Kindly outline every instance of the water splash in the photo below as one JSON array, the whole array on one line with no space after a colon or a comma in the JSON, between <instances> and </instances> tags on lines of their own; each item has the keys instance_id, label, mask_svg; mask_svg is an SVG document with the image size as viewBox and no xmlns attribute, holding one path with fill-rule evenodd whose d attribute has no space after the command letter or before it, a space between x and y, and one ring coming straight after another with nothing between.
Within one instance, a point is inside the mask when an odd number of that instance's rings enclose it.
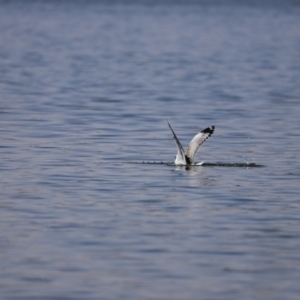
<instances>
[{"instance_id":1,"label":"water splash","mask_svg":"<svg viewBox=\"0 0 300 300\"><path fill-rule=\"evenodd\" d=\"M218 162L214 163L203 163L202 165L198 165L188 166L191 167L232 167L249 168L253 168L264 167L264 165L261 165L253 163L248 162L242 163L229 163ZM157 165L176 166L173 162L153 161L131 161L125 163L136 164L144 164ZM187 166L182 166L185 167Z\"/></svg>"}]
</instances>

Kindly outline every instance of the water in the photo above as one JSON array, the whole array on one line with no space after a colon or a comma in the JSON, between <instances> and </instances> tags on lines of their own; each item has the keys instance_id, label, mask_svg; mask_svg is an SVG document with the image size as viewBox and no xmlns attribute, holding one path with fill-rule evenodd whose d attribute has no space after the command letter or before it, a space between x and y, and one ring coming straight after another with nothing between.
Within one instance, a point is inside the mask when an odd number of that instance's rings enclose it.
<instances>
[{"instance_id":1,"label":"water","mask_svg":"<svg viewBox=\"0 0 300 300\"><path fill-rule=\"evenodd\" d=\"M289 299L299 299L300 262L300 183L300 117L300 30L300 8L297 1L256 4L252 2L207 5L191 3L187 5L167 2L163 5L144 3L118 4L110 5L102 2L2 1L0 7L0 118L1 125L0 198L0 283L1 299L206 299ZM198 161L206 161L206 166L187 169L172 165L176 150L166 119L170 122L185 148L196 132L214 124L217 129L197 155ZM147 164L142 161L163 163Z\"/></svg>"}]
</instances>

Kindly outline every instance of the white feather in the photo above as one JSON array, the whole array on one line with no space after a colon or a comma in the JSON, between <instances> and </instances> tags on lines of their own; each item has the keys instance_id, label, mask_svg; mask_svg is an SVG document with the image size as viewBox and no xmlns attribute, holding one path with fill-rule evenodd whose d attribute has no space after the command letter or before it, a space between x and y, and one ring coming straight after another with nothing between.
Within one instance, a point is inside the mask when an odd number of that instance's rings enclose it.
<instances>
[{"instance_id":1,"label":"white feather","mask_svg":"<svg viewBox=\"0 0 300 300\"><path fill-rule=\"evenodd\" d=\"M201 145L213 134L215 127L215 126L208 127L197 134L196 134L189 144L186 153L185 153L183 148L179 140L176 135L168 121L168 124L173 134L174 140L175 140L178 152L175 159L175 165L201 165L205 162L202 162L195 164L194 161L196 155Z\"/></svg>"}]
</instances>

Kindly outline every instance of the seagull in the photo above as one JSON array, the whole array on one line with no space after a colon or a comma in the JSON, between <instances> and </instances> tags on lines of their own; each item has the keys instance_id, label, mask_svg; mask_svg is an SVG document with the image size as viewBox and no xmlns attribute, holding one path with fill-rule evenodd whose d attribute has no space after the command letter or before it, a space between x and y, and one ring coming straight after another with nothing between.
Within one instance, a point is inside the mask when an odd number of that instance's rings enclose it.
<instances>
[{"instance_id":1,"label":"seagull","mask_svg":"<svg viewBox=\"0 0 300 300\"><path fill-rule=\"evenodd\" d=\"M208 127L205 129L196 134L189 144L186 153L185 153L183 148L180 142L172 128L169 122L167 121L170 128L173 134L174 140L175 140L178 152L175 158L175 165L184 166L197 165L201 165L205 162L204 161L199 163L194 163L194 159L197 152L200 146L213 134L215 127L215 126Z\"/></svg>"}]
</instances>

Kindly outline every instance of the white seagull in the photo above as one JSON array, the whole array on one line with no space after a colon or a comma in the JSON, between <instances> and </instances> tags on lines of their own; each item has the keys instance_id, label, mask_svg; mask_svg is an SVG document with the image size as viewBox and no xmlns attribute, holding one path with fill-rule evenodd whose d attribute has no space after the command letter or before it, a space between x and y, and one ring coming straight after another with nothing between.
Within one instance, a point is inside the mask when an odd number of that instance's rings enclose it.
<instances>
[{"instance_id":1,"label":"white seagull","mask_svg":"<svg viewBox=\"0 0 300 300\"><path fill-rule=\"evenodd\" d=\"M176 135L168 121L168 124L173 134L174 140L175 140L178 152L175 158L175 165L201 165L205 162L204 161L199 163L194 163L194 159L197 152L200 146L213 134L215 127L215 126L208 127L200 132L196 134L189 144L186 153L185 153L183 148L179 140Z\"/></svg>"}]
</instances>

